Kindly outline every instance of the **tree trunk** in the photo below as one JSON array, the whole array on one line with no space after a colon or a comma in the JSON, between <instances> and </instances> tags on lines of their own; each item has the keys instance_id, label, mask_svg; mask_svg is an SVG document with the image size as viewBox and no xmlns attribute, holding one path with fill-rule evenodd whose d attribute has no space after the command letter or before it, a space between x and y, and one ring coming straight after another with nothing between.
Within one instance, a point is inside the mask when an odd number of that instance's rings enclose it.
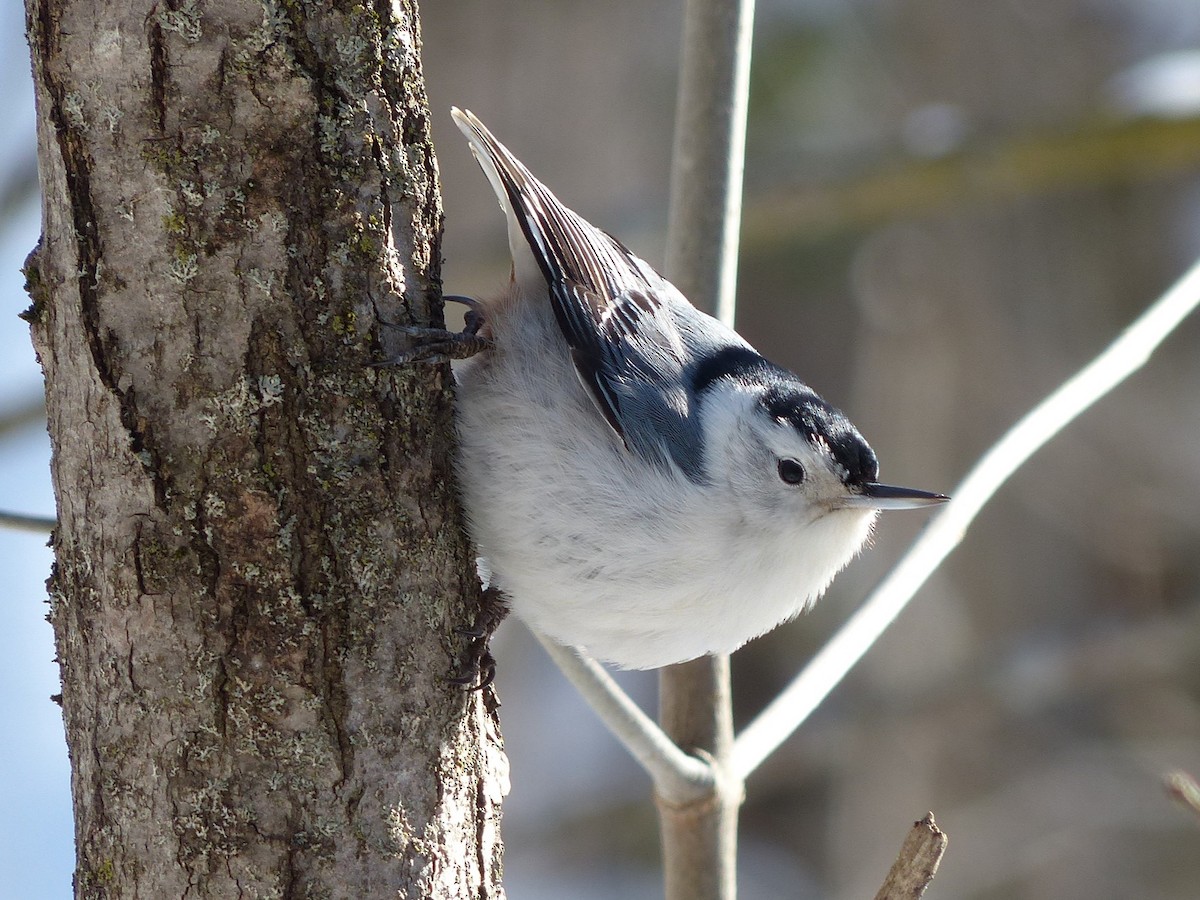
<instances>
[{"instance_id":1,"label":"tree trunk","mask_svg":"<svg viewBox=\"0 0 1200 900\"><path fill-rule=\"evenodd\" d=\"M37 96L44 237L28 263L33 338L44 369L59 523L50 588L72 770L77 850L75 892L78 897L500 897L499 800L505 788L505 765L490 692L466 692L448 683L466 649L457 629L470 622L478 598L472 550L463 536L452 477L452 384L446 366L395 371L367 366L397 348L383 321L439 322L440 207L413 0L369 4L179 0L134 4L71 0L26 0Z\"/></svg>"}]
</instances>

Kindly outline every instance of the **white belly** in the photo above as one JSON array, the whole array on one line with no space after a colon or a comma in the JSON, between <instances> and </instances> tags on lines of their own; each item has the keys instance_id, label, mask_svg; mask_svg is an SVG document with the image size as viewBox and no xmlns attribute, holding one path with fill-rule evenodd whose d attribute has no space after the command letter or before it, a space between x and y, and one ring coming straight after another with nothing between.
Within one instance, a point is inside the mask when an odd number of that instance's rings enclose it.
<instances>
[{"instance_id":1,"label":"white belly","mask_svg":"<svg viewBox=\"0 0 1200 900\"><path fill-rule=\"evenodd\" d=\"M553 333L526 334L518 346L544 349L534 353L496 351L470 361L458 370L459 473L472 534L497 586L505 592L515 613L532 628L563 644L583 647L596 657L629 668L651 668L736 648L802 611L864 542L874 517L870 513L845 511L824 516L805 529L805 547L792 546L778 533L750 533L734 509L715 494L715 489L651 467L626 450L592 405Z\"/></svg>"}]
</instances>

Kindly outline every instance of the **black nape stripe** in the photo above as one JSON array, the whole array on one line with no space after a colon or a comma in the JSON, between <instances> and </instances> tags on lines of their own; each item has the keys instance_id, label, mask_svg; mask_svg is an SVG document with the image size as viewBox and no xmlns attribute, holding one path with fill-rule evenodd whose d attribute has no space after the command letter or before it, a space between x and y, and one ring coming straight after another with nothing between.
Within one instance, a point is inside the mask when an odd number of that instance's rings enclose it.
<instances>
[{"instance_id":1,"label":"black nape stripe","mask_svg":"<svg viewBox=\"0 0 1200 900\"><path fill-rule=\"evenodd\" d=\"M694 369L691 376L693 393L700 394L720 379L729 378L750 382L775 381L781 370L751 348L735 345L723 349L703 359Z\"/></svg>"}]
</instances>

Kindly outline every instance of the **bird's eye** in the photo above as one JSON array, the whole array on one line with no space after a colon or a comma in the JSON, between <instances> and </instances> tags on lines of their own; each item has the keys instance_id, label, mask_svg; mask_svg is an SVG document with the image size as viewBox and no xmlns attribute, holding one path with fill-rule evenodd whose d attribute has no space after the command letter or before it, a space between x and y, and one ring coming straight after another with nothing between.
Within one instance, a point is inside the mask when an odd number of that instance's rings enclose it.
<instances>
[{"instance_id":1,"label":"bird's eye","mask_svg":"<svg viewBox=\"0 0 1200 900\"><path fill-rule=\"evenodd\" d=\"M789 458L779 460L777 468L779 476L783 482L792 485L797 485L803 482L806 476L804 468L797 460Z\"/></svg>"}]
</instances>

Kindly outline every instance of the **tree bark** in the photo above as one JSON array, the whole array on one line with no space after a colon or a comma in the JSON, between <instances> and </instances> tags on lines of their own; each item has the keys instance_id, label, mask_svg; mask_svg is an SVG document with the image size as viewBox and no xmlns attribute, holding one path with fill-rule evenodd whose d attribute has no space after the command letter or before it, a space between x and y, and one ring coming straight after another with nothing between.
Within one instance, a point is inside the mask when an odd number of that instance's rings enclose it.
<instances>
[{"instance_id":1,"label":"tree bark","mask_svg":"<svg viewBox=\"0 0 1200 900\"><path fill-rule=\"evenodd\" d=\"M44 236L27 263L33 339L44 369L58 515L50 605L63 681L62 703L72 766L79 897L500 897L499 807L506 767L490 692L465 692L447 682L466 650L458 629L471 621L479 591L452 484L452 383L446 366L394 371L367 365L396 349L384 321L440 324L440 201L420 69L418 16L413 0L374 3L226 0L113 3L90 0L26 0L37 97Z\"/></svg>"}]
</instances>

